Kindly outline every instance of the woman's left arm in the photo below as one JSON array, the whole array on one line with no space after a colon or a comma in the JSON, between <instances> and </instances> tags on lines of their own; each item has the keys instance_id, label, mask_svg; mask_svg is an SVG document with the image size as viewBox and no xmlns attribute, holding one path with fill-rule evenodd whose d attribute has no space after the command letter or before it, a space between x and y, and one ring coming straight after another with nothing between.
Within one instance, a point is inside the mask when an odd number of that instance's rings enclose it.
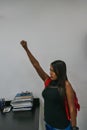
<instances>
[{"instance_id":1,"label":"woman's left arm","mask_svg":"<svg viewBox=\"0 0 87 130\"><path fill-rule=\"evenodd\" d=\"M78 126L77 125L76 112L74 102L74 94L73 89L69 81L66 81L66 94L68 102L69 109L71 118L71 123L72 127Z\"/></svg>"}]
</instances>

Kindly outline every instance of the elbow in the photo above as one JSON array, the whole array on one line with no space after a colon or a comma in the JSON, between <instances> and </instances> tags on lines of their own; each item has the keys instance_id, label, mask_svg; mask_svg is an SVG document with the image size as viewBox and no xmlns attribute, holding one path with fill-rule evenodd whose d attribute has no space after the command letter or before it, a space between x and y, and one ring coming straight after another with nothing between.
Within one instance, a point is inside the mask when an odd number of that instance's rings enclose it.
<instances>
[{"instance_id":1,"label":"elbow","mask_svg":"<svg viewBox=\"0 0 87 130\"><path fill-rule=\"evenodd\" d=\"M37 68L40 66L39 63L40 62L37 62L33 63L33 65L36 69Z\"/></svg>"},{"instance_id":2,"label":"elbow","mask_svg":"<svg viewBox=\"0 0 87 130\"><path fill-rule=\"evenodd\" d=\"M76 110L74 106L70 108L70 115L72 115L76 116Z\"/></svg>"}]
</instances>

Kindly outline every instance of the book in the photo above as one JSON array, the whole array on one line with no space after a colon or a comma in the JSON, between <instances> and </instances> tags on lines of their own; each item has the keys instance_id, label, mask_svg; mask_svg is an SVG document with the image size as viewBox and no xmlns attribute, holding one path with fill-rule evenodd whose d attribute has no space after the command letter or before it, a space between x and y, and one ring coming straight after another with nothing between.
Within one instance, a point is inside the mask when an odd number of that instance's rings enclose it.
<instances>
[{"instance_id":1,"label":"book","mask_svg":"<svg viewBox=\"0 0 87 130\"><path fill-rule=\"evenodd\" d=\"M31 110L33 106L33 94L32 93L27 91L28 92L25 92L17 93L13 100L10 102L12 103L10 103L13 108L13 111L17 111L26 110Z\"/></svg>"}]
</instances>

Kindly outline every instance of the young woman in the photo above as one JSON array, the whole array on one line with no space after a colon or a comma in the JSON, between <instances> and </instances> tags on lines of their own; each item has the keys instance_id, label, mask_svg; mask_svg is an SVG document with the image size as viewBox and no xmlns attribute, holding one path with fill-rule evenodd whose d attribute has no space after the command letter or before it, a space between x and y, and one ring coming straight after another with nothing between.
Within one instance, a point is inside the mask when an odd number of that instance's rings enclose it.
<instances>
[{"instance_id":1,"label":"young woman","mask_svg":"<svg viewBox=\"0 0 87 130\"><path fill-rule=\"evenodd\" d=\"M46 126L46 130L79 130L78 126L77 128L76 114L74 102L74 94L73 89L69 81L68 80L66 70L66 66L65 62L61 60L57 60L51 63L50 66L50 75L47 74L40 65L36 58L33 55L30 51L27 45L27 42L23 40L20 43L26 52L28 56L28 57L38 74L44 82L45 83L45 87L42 93L42 95L44 99L44 118ZM65 98L67 98L69 109L71 119L69 120L67 117L65 107Z\"/></svg>"}]
</instances>

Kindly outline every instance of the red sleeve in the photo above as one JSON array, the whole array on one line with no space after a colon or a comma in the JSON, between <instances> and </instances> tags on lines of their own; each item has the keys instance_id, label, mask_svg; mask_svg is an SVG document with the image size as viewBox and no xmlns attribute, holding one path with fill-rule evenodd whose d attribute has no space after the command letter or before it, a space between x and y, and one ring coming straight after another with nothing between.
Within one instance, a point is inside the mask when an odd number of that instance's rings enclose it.
<instances>
[{"instance_id":1,"label":"red sleeve","mask_svg":"<svg viewBox=\"0 0 87 130\"><path fill-rule=\"evenodd\" d=\"M79 112L80 110L80 104L79 104L77 96L75 92L74 93L74 99L75 97L74 101L75 107L76 107Z\"/></svg>"},{"instance_id":2,"label":"red sleeve","mask_svg":"<svg viewBox=\"0 0 87 130\"><path fill-rule=\"evenodd\" d=\"M47 80L45 80L44 84L46 88L48 86L51 81L51 80L50 76Z\"/></svg>"}]
</instances>

